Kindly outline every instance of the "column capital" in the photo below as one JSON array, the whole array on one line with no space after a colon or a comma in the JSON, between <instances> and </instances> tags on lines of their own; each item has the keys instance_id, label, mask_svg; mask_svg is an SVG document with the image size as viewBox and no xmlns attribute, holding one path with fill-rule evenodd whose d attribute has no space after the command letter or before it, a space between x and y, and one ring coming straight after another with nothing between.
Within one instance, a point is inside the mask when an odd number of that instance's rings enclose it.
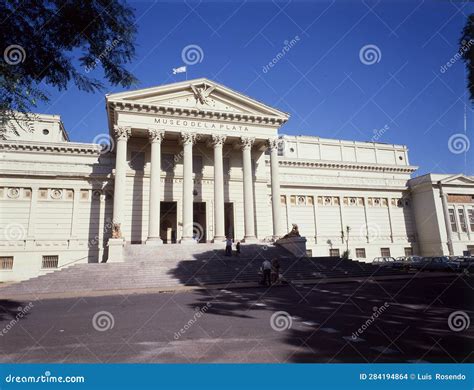
<instances>
[{"instance_id":1,"label":"column capital","mask_svg":"<svg viewBox=\"0 0 474 390\"><path fill-rule=\"evenodd\" d=\"M155 143L156 142L161 143L164 137L164 131L156 128L151 128L153 127L149 128L148 129L148 136L151 143Z\"/></svg>"},{"instance_id":2,"label":"column capital","mask_svg":"<svg viewBox=\"0 0 474 390\"><path fill-rule=\"evenodd\" d=\"M181 134L180 132L181 143L185 145L188 144L195 144L195 143L197 140L197 133L183 132Z\"/></svg>"},{"instance_id":3,"label":"column capital","mask_svg":"<svg viewBox=\"0 0 474 390\"><path fill-rule=\"evenodd\" d=\"M210 145L214 147L219 146L223 146L227 137L224 135L218 134L214 134L211 136L211 140L209 142Z\"/></svg>"},{"instance_id":4,"label":"column capital","mask_svg":"<svg viewBox=\"0 0 474 390\"><path fill-rule=\"evenodd\" d=\"M250 149L255 141L255 138L253 137L241 137L240 139L240 143L243 150Z\"/></svg>"},{"instance_id":5,"label":"column capital","mask_svg":"<svg viewBox=\"0 0 474 390\"><path fill-rule=\"evenodd\" d=\"M130 138L131 134L131 127L127 126L123 126L115 125L114 128L114 134L117 140L126 140L126 141Z\"/></svg>"},{"instance_id":6,"label":"column capital","mask_svg":"<svg viewBox=\"0 0 474 390\"><path fill-rule=\"evenodd\" d=\"M273 151L274 150L278 150L282 142L282 141L280 138L276 137L272 138L269 138L266 143L268 148Z\"/></svg>"}]
</instances>

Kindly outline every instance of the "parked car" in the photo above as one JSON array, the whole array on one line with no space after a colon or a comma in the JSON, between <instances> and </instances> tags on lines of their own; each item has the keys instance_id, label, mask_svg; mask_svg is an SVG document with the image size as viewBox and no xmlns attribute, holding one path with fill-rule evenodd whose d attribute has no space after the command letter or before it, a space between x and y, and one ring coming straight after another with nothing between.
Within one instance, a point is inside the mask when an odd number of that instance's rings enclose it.
<instances>
[{"instance_id":1,"label":"parked car","mask_svg":"<svg viewBox=\"0 0 474 390\"><path fill-rule=\"evenodd\" d=\"M395 261L396 260L392 257L377 257L373 259L372 263L373 265L382 266L392 266Z\"/></svg>"},{"instance_id":2,"label":"parked car","mask_svg":"<svg viewBox=\"0 0 474 390\"><path fill-rule=\"evenodd\" d=\"M412 268L419 270L428 271L459 271L460 267L458 263L449 259L448 257L444 256L440 256L438 257L425 257L420 261L413 263Z\"/></svg>"},{"instance_id":3,"label":"parked car","mask_svg":"<svg viewBox=\"0 0 474 390\"><path fill-rule=\"evenodd\" d=\"M413 264L414 264L422 260L422 257L418 256L407 256L409 257L403 256L401 256L396 258L392 265L393 268L409 270Z\"/></svg>"},{"instance_id":4,"label":"parked car","mask_svg":"<svg viewBox=\"0 0 474 390\"><path fill-rule=\"evenodd\" d=\"M395 259L392 264L391 263L392 268L403 269L407 269L407 258L404 256L400 256Z\"/></svg>"},{"instance_id":5,"label":"parked car","mask_svg":"<svg viewBox=\"0 0 474 390\"><path fill-rule=\"evenodd\" d=\"M416 268L416 264L418 264L423 261L423 257L414 255L415 256L408 256L405 261L405 268L408 269Z\"/></svg>"},{"instance_id":6,"label":"parked car","mask_svg":"<svg viewBox=\"0 0 474 390\"><path fill-rule=\"evenodd\" d=\"M464 271L464 270L468 272L474 272L474 257L458 256L460 257L453 257L450 261L457 264L459 269L459 270Z\"/></svg>"}]
</instances>

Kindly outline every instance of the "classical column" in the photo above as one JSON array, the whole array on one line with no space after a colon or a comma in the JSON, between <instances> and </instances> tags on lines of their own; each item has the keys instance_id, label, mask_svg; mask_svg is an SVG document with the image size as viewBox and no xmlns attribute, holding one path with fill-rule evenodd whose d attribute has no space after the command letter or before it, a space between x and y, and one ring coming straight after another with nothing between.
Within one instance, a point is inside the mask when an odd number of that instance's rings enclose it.
<instances>
[{"instance_id":1,"label":"classical column","mask_svg":"<svg viewBox=\"0 0 474 390\"><path fill-rule=\"evenodd\" d=\"M452 236L451 225L449 215L448 207L447 194L444 193L441 184L440 185L440 195L442 203L443 212L445 221L445 225L447 234L447 240L448 252L450 256L454 255ZM456 217L456 215L453 216Z\"/></svg>"},{"instance_id":2,"label":"classical column","mask_svg":"<svg viewBox=\"0 0 474 390\"><path fill-rule=\"evenodd\" d=\"M225 239L224 204L224 183L223 160L223 147L226 137L222 135L212 135L212 139L211 142L214 149L214 238L214 242L218 242Z\"/></svg>"},{"instance_id":3,"label":"classical column","mask_svg":"<svg viewBox=\"0 0 474 390\"><path fill-rule=\"evenodd\" d=\"M278 148L280 141L278 138L268 139L268 146L270 150L271 191L272 199L272 211L273 233L273 237L275 240L279 238L283 235L281 220L281 201L280 190L279 171L278 152Z\"/></svg>"},{"instance_id":4,"label":"classical column","mask_svg":"<svg viewBox=\"0 0 474 390\"><path fill-rule=\"evenodd\" d=\"M181 133L181 139L183 146L183 189L182 202L183 206L182 217L182 226L183 226L181 242L182 244L193 243L197 243L193 238L193 182L192 153L193 145L196 139L196 135L193 133Z\"/></svg>"},{"instance_id":5,"label":"classical column","mask_svg":"<svg viewBox=\"0 0 474 390\"><path fill-rule=\"evenodd\" d=\"M127 142L131 134L131 127L115 126L114 128L116 144L115 143L116 159L114 186L113 219L114 225L116 226L115 231L116 238L123 238L122 233L121 233L124 221L124 209L126 186L127 155Z\"/></svg>"},{"instance_id":6,"label":"classical column","mask_svg":"<svg viewBox=\"0 0 474 390\"><path fill-rule=\"evenodd\" d=\"M256 241L254 221L254 209L252 168L251 149L255 139L248 137L241 137L241 142L243 154L243 183L244 205L244 220L245 226L244 241L249 242Z\"/></svg>"},{"instance_id":7,"label":"classical column","mask_svg":"<svg viewBox=\"0 0 474 390\"><path fill-rule=\"evenodd\" d=\"M470 223L469 216L467 207L465 206L467 205L463 205L464 217L467 231L468 239L470 242L472 237L471 238Z\"/></svg>"},{"instance_id":8,"label":"classical column","mask_svg":"<svg viewBox=\"0 0 474 390\"><path fill-rule=\"evenodd\" d=\"M153 128L149 128L148 133L149 139L151 144L150 173L149 204L148 237L146 243L148 245L162 245L162 240L160 237L160 204L161 196L160 192L161 182L160 178L161 172L161 143L165 132Z\"/></svg>"}]
</instances>

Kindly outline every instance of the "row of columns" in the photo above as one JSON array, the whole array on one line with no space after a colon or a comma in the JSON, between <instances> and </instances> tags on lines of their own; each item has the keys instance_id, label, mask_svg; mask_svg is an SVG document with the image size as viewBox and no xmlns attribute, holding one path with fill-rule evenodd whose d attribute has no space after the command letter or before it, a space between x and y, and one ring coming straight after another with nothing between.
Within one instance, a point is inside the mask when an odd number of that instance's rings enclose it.
<instances>
[{"instance_id":1,"label":"row of columns","mask_svg":"<svg viewBox=\"0 0 474 390\"><path fill-rule=\"evenodd\" d=\"M151 155L148 235L147 244L158 245L162 243L160 235L161 163L161 144L164 137L164 131L152 128L148 132L151 148ZM183 147L183 172L182 221L183 229L181 243L195 243L193 236L193 185L192 150L197 138L196 133L181 133L181 143ZM226 137L222 135L212 135L210 142L214 152L214 241L221 241L225 239L223 147ZM130 127L117 127L115 128L116 146L116 160L113 215L115 224L120 224L124 221L123 207L125 200L127 160L127 142L131 134ZM243 163L244 227L245 225L244 242L256 242L252 167L251 150L255 140L251 137L241 137L241 143ZM270 151L271 188L272 198L273 231L274 239L282 236L279 175L278 168L278 145L279 139L269 139L267 145Z\"/></svg>"}]
</instances>

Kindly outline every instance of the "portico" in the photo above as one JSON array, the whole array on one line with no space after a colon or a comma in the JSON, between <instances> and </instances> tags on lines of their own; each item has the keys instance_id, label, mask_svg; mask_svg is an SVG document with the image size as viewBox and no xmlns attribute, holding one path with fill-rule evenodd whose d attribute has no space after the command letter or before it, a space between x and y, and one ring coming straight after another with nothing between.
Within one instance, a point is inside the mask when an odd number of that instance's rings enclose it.
<instances>
[{"instance_id":1,"label":"portico","mask_svg":"<svg viewBox=\"0 0 474 390\"><path fill-rule=\"evenodd\" d=\"M232 231L236 240L252 243L269 235L262 230L257 233L255 208L257 204L266 201L267 194L264 188L271 184L272 213L271 217L272 237L280 237L284 231L281 221L280 192L278 176L278 128L288 119L288 115L206 79L201 79L167 86L106 96L111 132L115 144L116 158L113 209L113 222L120 225L120 236L113 239L123 243L137 241L131 237L134 229L143 230L133 226L127 211L127 197L129 178L134 176L136 181L137 173L130 170L135 164L134 160L141 152L145 162L142 175L143 187L148 187L148 191L144 191L142 206L147 219L146 239L139 241L150 245L161 245L163 241L161 225L163 216L160 210L161 202L172 201L178 203L176 241L182 244L196 244L202 238L204 227L196 219L193 210L196 202L204 203L206 210L206 240L216 242L223 242L227 232ZM243 226L226 226L226 221L231 219L225 214L230 203L237 215L242 212ZM258 171L265 168L262 163L266 152L271 156L270 183L266 183ZM163 156L173 160L172 169L162 166Z\"/></svg>"}]
</instances>

